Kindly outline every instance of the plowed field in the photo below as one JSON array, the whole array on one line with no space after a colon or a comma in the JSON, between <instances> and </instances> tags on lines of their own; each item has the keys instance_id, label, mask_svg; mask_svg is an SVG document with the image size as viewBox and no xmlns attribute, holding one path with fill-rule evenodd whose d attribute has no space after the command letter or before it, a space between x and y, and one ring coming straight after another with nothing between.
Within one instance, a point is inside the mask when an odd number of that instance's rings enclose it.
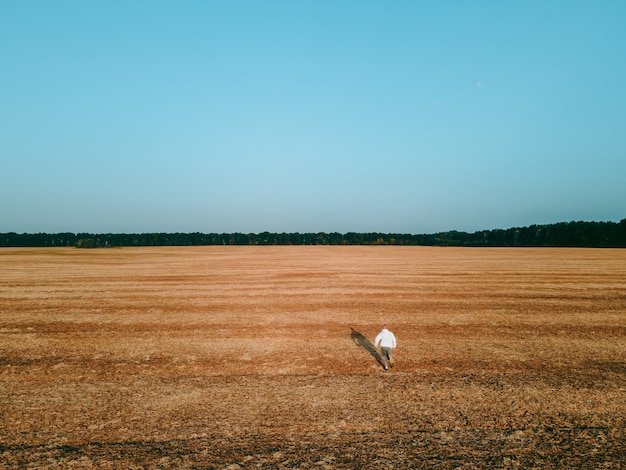
<instances>
[{"instance_id":1,"label":"plowed field","mask_svg":"<svg viewBox=\"0 0 626 470\"><path fill-rule=\"evenodd\" d=\"M622 468L626 463L626 250L299 246L295 247L174 247L79 250L74 248L0 249L0 466L8 468L193 468L212 469L297 468L323 469L492 468ZM371 343L385 321L399 341L394 369L384 372Z\"/></svg>"}]
</instances>

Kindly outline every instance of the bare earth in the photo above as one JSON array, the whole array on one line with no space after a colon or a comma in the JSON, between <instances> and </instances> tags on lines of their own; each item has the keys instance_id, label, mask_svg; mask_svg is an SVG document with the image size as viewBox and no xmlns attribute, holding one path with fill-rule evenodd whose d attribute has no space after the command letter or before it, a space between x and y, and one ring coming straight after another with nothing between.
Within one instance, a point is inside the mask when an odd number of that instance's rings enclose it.
<instances>
[{"instance_id":1,"label":"bare earth","mask_svg":"<svg viewBox=\"0 0 626 470\"><path fill-rule=\"evenodd\" d=\"M195 468L212 469L295 468L325 469L380 468L626 468L626 250L303 246L294 247L196 247L99 249L0 249L0 468ZM385 321L400 341L394 369L384 372L370 343Z\"/></svg>"}]
</instances>

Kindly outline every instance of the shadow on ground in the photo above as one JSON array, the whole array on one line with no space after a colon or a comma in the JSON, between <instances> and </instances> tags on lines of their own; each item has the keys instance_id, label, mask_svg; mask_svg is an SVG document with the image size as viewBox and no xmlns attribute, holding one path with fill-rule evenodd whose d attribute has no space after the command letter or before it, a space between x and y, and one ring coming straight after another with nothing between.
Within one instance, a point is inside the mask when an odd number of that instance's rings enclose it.
<instances>
[{"instance_id":1,"label":"shadow on ground","mask_svg":"<svg viewBox=\"0 0 626 470\"><path fill-rule=\"evenodd\" d=\"M351 329L351 338L356 345L364 349L382 366L382 359L380 355L370 340L368 339L361 333L352 328Z\"/></svg>"}]
</instances>

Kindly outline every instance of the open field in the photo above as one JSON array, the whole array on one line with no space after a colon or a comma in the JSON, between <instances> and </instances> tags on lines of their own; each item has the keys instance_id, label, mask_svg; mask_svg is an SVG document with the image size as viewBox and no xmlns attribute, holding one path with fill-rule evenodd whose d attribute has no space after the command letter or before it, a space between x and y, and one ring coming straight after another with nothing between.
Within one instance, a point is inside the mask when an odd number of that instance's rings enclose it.
<instances>
[{"instance_id":1,"label":"open field","mask_svg":"<svg viewBox=\"0 0 626 470\"><path fill-rule=\"evenodd\" d=\"M212 469L295 468L626 468L626 250L302 246L286 247L227 247L84 249L0 249L0 468L195 468ZM383 371L370 344L384 321L398 335L397 365L389 372Z\"/></svg>"}]
</instances>

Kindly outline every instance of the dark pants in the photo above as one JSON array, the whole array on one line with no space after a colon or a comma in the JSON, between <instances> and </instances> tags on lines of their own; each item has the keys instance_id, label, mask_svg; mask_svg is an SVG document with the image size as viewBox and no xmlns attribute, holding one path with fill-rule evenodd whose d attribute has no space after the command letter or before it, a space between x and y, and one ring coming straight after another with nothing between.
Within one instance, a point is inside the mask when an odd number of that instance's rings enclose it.
<instances>
[{"instance_id":1,"label":"dark pants","mask_svg":"<svg viewBox=\"0 0 626 470\"><path fill-rule=\"evenodd\" d=\"M392 348L388 347L381 347L381 354L382 358L383 366L386 369L388 366L388 361L392 361Z\"/></svg>"}]
</instances>

